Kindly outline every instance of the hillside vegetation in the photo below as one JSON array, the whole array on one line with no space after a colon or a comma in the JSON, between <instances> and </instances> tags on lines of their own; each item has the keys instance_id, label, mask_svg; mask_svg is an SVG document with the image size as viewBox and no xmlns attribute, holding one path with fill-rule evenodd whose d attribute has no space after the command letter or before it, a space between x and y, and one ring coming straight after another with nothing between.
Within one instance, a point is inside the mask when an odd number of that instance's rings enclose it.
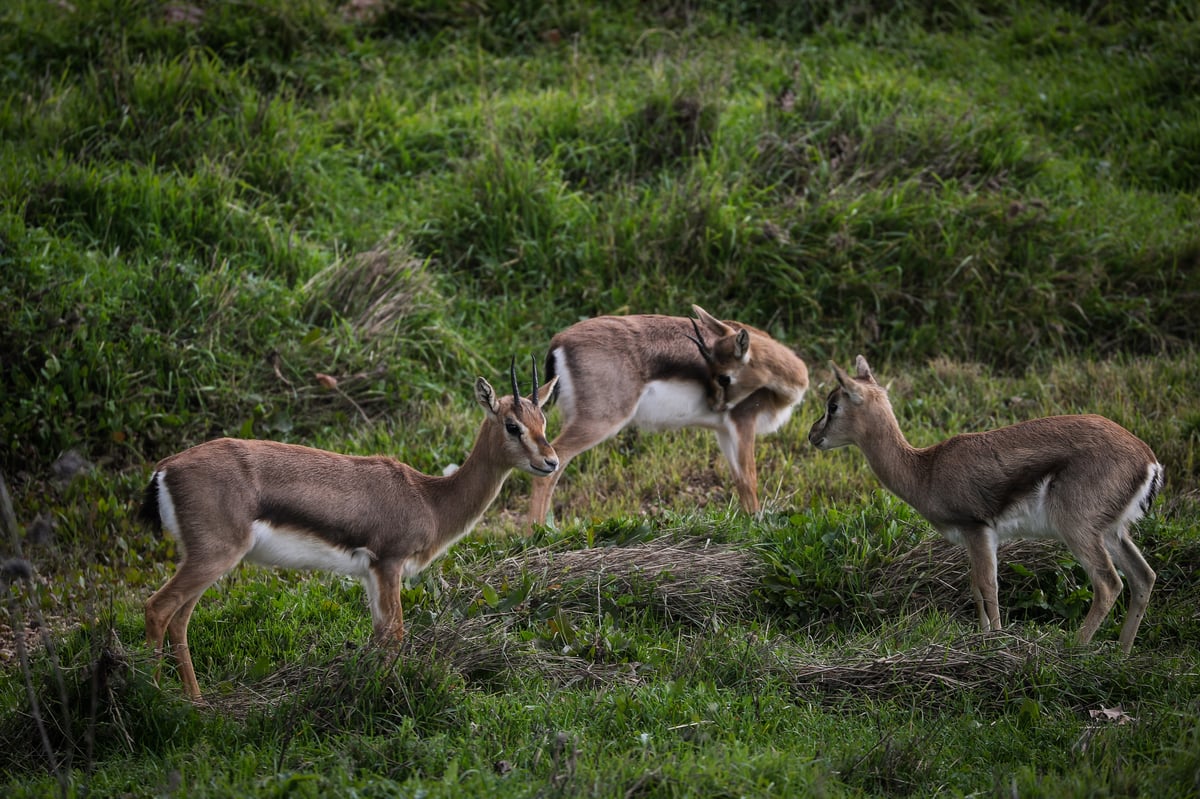
<instances>
[{"instance_id":1,"label":"hillside vegetation","mask_svg":"<svg viewBox=\"0 0 1200 799\"><path fill-rule=\"evenodd\" d=\"M0 574L0 791L6 795L839 796L1189 796L1200 789L1200 13L1183 0L1128 3L1067 0L472 2L375 0L219 3L13 0L0 11L0 474L13 501ZM362 587L339 578L242 568L205 594L191 626L192 648L211 709L189 707L170 668L157 688L142 637L141 602L167 578L179 553L161 534L135 525L136 505L155 460L217 435L275 439L353 453L387 453L431 474L465 458L480 423L471 388L478 374L503 387L510 361L541 360L555 331L597 313L690 313L691 303L771 332L809 362L814 388L788 427L758 442L763 514L744 516L710 433L622 434L573 461L557 493L554 524L524 536L530 477L513 476L474 534L406 588L409 634L398 657L373 649ZM963 554L879 486L857 451L817 453L804 438L829 387L828 360L850 366L860 351L872 361L913 444L1056 412L1103 412L1147 440L1167 469L1167 489L1136 535L1160 580L1131 658L1114 643L1124 601L1089 648L1070 641L1092 597L1085 573L1061 547L1013 544L1000 574L1005 633L976 633Z\"/></svg>"}]
</instances>

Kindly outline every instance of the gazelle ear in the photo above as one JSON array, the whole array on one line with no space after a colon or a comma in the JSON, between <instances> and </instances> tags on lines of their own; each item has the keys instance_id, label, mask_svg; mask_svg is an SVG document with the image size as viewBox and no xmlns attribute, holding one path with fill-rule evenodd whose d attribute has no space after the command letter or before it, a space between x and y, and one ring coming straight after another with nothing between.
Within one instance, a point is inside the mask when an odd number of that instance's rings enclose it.
<instances>
[{"instance_id":1,"label":"gazelle ear","mask_svg":"<svg viewBox=\"0 0 1200 799\"><path fill-rule=\"evenodd\" d=\"M698 320L707 328L712 331L717 335L722 337L734 334L736 332L732 327L717 319L711 315L698 305L693 304L692 308Z\"/></svg>"},{"instance_id":2,"label":"gazelle ear","mask_svg":"<svg viewBox=\"0 0 1200 799\"><path fill-rule=\"evenodd\" d=\"M750 340L748 331L744 329L740 329L736 334L734 350L734 357L739 360L744 361L749 360Z\"/></svg>"},{"instance_id":3,"label":"gazelle ear","mask_svg":"<svg viewBox=\"0 0 1200 799\"><path fill-rule=\"evenodd\" d=\"M492 387L484 377L478 377L475 387L475 391L477 402L487 411L494 416L499 414L499 405Z\"/></svg>"},{"instance_id":4,"label":"gazelle ear","mask_svg":"<svg viewBox=\"0 0 1200 799\"><path fill-rule=\"evenodd\" d=\"M830 362L830 366L840 387L853 404L861 404L863 400L863 395L861 389L857 386L855 381L840 367L836 363Z\"/></svg>"},{"instance_id":5,"label":"gazelle ear","mask_svg":"<svg viewBox=\"0 0 1200 799\"><path fill-rule=\"evenodd\" d=\"M556 375L547 383L539 388L537 399L537 404L539 408L543 408L552 396L556 387L558 380L558 375Z\"/></svg>"},{"instance_id":6,"label":"gazelle ear","mask_svg":"<svg viewBox=\"0 0 1200 799\"><path fill-rule=\"evenodd\" d=\"M859 354L856 359L857 379L865 381L873 384L877 384L867 361L863 355Z\"/></svg>"}]
</instances>

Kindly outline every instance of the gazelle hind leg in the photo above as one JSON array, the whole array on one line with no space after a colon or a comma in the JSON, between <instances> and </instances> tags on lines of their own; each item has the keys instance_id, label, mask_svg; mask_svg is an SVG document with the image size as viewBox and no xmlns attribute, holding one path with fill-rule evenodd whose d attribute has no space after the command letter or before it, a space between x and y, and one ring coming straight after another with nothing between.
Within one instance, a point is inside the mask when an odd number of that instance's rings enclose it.
<instances>
[{"instance_id":1,"label":"gazelle hind leg","mask_svg":"<svg viewBox=\"0 0 1200 799\"><path fill-rule=\"evenodd\" d=\"M171 650L177 666L179 677L185 693L191 701L198 703L203 700L191 657L187 636L187 629L191 615L199 599L199 594L181 606L168 626L168 636L171 643Z\"/></svg>"},{"instance_id":2,"label":"gazelle hind leg","mask_svg":"<svg viewBox=\"0 0 1200 799\"><path fill-rule=\"evenodd\" d=\"M240 560L240 556L231 561L203 561L184 559L176 572L161 589L148 599L145 606L146 640L161 661L164 650L164 637L169 639L173 656L178 665L180 678L186 693L194 701L200 701L201 695L194 671L187 640L187 629L191 614L203 592Z\"/></svg>"},{"instance_id":3,"label":"gazelle hind leg","mask_svg":"<svg viewBox=\"0 0 1200 799\"><path fill-rule=\"evenodd\" d=\"M1073 554L1077 557L1090 578L1093 588L1093 601L1077 635L1079 644L1089 643L1111 610L1122 590L1123 584L1112 559L1100 536L1093 529L1068 535L1064 532L1063 541L1080 543L1072 548Z\"/></svg>"},{"instance_id":4,"label":"gazelle hind leg","mask_svg":"<svg viewBox=\"0 0 1200 799\"><path fill-rule=\"evenodd\" d=\"M529 514L529 524L545 524L550 513L553 493L568 461L560 456L560 467L552 474L543 478L533 478Z\"/></svg>"},{"instance_id":5,"label":"gazelle hind leg","mask_svg":"<svg viewBox=\"0 0 1200 799\"><path fill-rule=\"evenodd\" d=\"M1119 639L1122 650L1127 654L1131 652L1133 644L1149 603L1150 595L1156 580L1156 574L1146 561L1140 550L1129 537L1126 530L1121 530L1114 545L1110 548L1109 553L1114 563L1124 574L1130 588L1130 600L1125 620L1122 626Z\"/></svg>"}]
</instances>

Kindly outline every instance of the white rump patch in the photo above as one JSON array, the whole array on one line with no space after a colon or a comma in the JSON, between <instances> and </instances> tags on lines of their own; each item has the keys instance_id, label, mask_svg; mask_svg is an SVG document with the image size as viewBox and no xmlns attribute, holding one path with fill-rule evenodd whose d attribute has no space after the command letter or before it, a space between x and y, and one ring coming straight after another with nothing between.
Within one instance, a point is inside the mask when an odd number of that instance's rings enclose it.
<instances>
[{"instance_id":1,"label":"white rump patch","mask_svg":"<svg viewBox=\"0 0 1200 799\"><path fill-rule=\"evenodd\" d=\"M293 529L277 527L262 521L255 521L251 527L253 544L244 559L258 564L293 569L321 570L363 578L370 574L369 566L375 559L375 555L365 547L351 550L333 546L312 535L302 533Z\"/></svg>"},{"instance_id":2,"label":"white rump patch","mask_svg":"<svg viewBox=\"0 0 1200 799\"><path fill-rule=\"evenodd\" d=\"M1146 479L1124 510L1118 520L1118 529L1124 529L1141 519L1144 514L1147 497L1156 487L1161 485L1163 466L1158 463L1150 463L1147 468Z\"/></svg>"},{"instance_id":3,"label":"white rump patch","mask_svg":"<svg viewBox=\"0 0 1200 799\"><path fill-rule=\"evenodd\" d=\"M558 377L556 402L562 409L567 419L573 417L575 408L575 396L571 371L566 365L562 347L558 347L550 352L550 359L553 364L553 371Z\"/></svg>"},{"instance_id":4,"label":"white rump patch","mask_svg":"<svg viewBox=\"0 0 1200 799\"><path fill-rule=\"evenodd\" d=\"M162 525L178 543L182 554L183 543L174 503L166 483L166 470L161 470L152 475L152 480L157 480L156 485L158 494L159 512Z\"/></svg>"}]
</instances>

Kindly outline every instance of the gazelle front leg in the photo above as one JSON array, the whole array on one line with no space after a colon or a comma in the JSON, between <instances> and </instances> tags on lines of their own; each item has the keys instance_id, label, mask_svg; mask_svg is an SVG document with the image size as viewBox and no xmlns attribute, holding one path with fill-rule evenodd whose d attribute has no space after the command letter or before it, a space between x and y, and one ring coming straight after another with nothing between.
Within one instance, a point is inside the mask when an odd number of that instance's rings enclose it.
<instances>
[{"instance_id":1,"label":"gazelle front leg","mask_svg":"<svg viewBox=\"0 0 1200 799\"><path fill-rule=\"evenodd\" d=\"M757 476L754 449L754 441L756 422L754 415L732 415L727 419L726 426L716 430L719 447L730 466L735 487L741 506L747 514L756 514L760 508L757 494Z\"/></svg>"},{"instance_id":2,"label":"gazelle front leg","mask_svg":"<svg viewBox=\"0 0 1200 799\"><path fill-rule=\"evenodd\" d=\"M998 598L997 553L998 542L994 531L986 528L963 532L963 536L968 558L972 594L975 600L982 632L1002 630Z\"/></svg>"},{"instance_id":3,"label":"gazelle front leg","mask_svg":"<svg viewBox=\"0 0 1200 799\"><path fill-rule=\"evenodd\" d=\"M554 491L567 466L574 457L608 438L621 429L624 420L613 422L606 419L593 420L589 422L580 421L576 419L566 421L563 428L551 445L558 457L559 467L550 476L533 477L529 516L530 525L546 523L552 509L552 499Z\"/></svg>"},{"instance_id":4,"label":"gazelle front leg","mask_svg":"<svg viewBox=\"0 0 1200 799\"><path fill-rule=\"evenodd\" d=\"M385 646L396 645L402 640L404 633L404 624L401 597L404 572L403 563L398 564L390 563L382 564L377 562L371 565L365 580L373 623L373 638L376 643Z\"/></svg>"}]
</instances>

